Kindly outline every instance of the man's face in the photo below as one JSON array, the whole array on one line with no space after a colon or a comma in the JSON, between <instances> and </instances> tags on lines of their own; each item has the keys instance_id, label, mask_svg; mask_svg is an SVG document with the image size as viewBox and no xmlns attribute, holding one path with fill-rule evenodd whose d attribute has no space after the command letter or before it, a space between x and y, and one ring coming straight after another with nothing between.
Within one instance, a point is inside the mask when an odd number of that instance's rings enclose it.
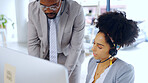
<instances>
[{"instance_id":1,"label":"man's face","mask_svg":"<svg viewBox=\"0 0 148 83\"><path fill-rule=\"evenodd\" d=\"M44 12L47 16L48 18L53 19L56 17L59 10L61 6L61 0L40 0L40 4Z\"/></svg>"}]
</instances>

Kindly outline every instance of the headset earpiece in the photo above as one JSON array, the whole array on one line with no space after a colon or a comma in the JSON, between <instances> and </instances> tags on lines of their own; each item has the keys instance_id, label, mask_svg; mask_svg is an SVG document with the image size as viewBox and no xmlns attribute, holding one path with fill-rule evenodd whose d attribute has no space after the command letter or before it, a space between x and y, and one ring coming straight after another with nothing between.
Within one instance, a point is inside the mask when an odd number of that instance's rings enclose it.
<instances>
[{"instance_id":1,"label":"headset earpiece","mask_svg":"<svg viewBox=\"0 0 148 83\"><path fill-rule=\"evenodd\" d=\"M107 60L102 61L98 60L100 61L96 61L96 63L102 63L108 60L116 55L118 50L117 51L114 47L114 49L110 49L109 52L109 54L112 56L106 59Z\"/></svg>"},{"instance_id":2,"label":"headset earpiece","mask_svg":"<svg viewBox=\"0 0 148 83\"><path fill-rule=\"evenodd\" d=\"M109 53L113 58L117 53L117 50L115 49L111 49L110 48Z\"/></svg>"}]
</instances>

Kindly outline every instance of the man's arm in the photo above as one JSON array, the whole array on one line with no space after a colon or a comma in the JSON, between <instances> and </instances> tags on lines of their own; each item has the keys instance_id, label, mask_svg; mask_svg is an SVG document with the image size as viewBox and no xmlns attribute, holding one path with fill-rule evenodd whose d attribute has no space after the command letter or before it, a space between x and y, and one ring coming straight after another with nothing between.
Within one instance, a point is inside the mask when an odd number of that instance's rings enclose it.
<instances>
[{"instance_id":1,"label":"man's arm","mask_svg":"<svg viewBox=\"0 0 148 83\"><path fill-rule=\"evenodd\" d=\"M28 25L28 51L29 55L30 55L34 56L39 57L40 51L40 40L39 40L37 32L35 26L33 22L32 8L32 4L34 3L30 3L28 9L29 7L28 20L29 18Z\"/></svg>"},{"instance_id":2,"label":"man's arm","mask_svg":"<svg viewBox=\"0 0 148 83\"><path fill-rule=\"evenodd\" d=\"M81 6L79 9L79 12L74 21L73 29L72 36L70 43L69 51L66 62L65 61L65 65L68 69L68 72L69 76L69 78L74 69L77 63L83 46L84 28L85 26L85 20L83 10Z\"/></svg>"}]
</instances>

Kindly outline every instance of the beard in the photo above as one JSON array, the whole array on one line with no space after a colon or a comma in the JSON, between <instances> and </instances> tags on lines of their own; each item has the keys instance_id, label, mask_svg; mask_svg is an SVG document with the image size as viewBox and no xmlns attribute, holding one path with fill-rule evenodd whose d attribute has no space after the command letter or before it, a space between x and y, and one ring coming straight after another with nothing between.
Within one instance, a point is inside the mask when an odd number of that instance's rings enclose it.
<instances>
[{"instance_id":1,"label":"beard","mask_svg":"<svg viewBox=\"0 0 148 83\"><path fill-rule=\"evenodd\" d=\"M55 13L46 13L46 15L49 19L53 19L56 18L57 14Z\"/></svg>"}]
</instances>

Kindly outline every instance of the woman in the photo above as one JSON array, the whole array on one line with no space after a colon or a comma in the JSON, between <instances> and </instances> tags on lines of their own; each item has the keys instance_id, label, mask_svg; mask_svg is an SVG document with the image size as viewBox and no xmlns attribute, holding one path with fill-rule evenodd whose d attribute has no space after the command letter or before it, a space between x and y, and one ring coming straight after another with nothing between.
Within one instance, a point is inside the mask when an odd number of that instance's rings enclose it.
<instances>
[{"instance_id":1,"label":"woman","mask_svg":"<svg viewBox=\"0 0 148 83\"><path fill-rule=\"evenodd\" d=\"M117 54L117 51L121 48L119 47L128 46L134 42L138 35L139 29L135 21L127 19L125 13L117 11L114 12L108 12L103 14L99 16L97 25L95 26L99 28L99 31L96 36L94 40L94 44L92 49L94 57L90 59L88 66L88 73L86 81L86 83L134 83L134 70L133 66L125 62L118 58L113 57Z\"/></svg>"}]
</instances>

